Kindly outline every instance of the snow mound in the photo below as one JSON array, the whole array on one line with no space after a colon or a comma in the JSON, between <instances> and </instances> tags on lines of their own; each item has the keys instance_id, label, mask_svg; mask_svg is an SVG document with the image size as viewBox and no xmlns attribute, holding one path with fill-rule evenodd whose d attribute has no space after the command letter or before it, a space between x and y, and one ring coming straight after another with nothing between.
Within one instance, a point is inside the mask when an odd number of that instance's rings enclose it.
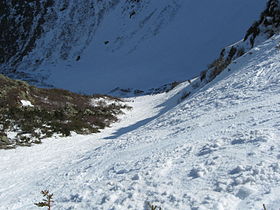
<instances>
[{"instance_id":1,"label":"snow mound","mask_svg":"<svg viewBox=\"0 0 280 210\"><path fill-rule=\"evenodd\" d=\"M29 101L27 100L21 100L22 106L24 107L28 107L28 106L32 107L35 105L31 105L33 104Z\"/></svg>"}]
</instances>

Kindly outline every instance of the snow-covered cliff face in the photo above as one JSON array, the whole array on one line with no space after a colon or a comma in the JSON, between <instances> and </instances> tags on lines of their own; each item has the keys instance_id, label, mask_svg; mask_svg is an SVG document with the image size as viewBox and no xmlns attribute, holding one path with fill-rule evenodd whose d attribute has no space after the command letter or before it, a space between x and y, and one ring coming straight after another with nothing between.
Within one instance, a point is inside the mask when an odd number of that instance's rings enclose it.
<instances>
[{"instance_id":1,"label":"snow-covered cliff face","mask_svg":"<svg viewBox=\"0 0 280 210\"><path fill-rule=\"evenodd\" d=\"M35 46L37 39L44 33L43 26L46 22L49 17L49 11L48 9L52 7L54 3L53 0L31 1L24 0L19 2L15 1L0 1L0 27L1 31L0 36L0 53L1 57L0 58L1 70L10 70L14 71L18 63L22 61L23 57L29 54Z\"/></svg>"},{"instance_id":2,"label":"snow-covered cliff face","mask_svg":"<svg viewBox=\"0 0 280 210\"><path fill-rule=\"evenodd\" d=\"M41 79L37 76L28 75L29 71L38 71L42 63L49 64L77 58L88 44L90 43L95 31L104 15L107 10L110 9L120 1L116 0L108 0L104 1L96 0L92 0L79 2L72 0L67 0L55 1L51 0L35 1L30 2L26 0L18 2L8 0L1 3L1 7L4 15L1 19L1 28L5 32L0 35L3 42L1 53L1 71L7 74L11 73L27 79L29 76L33 79ZM40 75L48 75L46 71Z\"/></svg>"},{"instance_id":3,"label":"snow-covered cliff face","mask_svg":"<svg viewBox=\"0 0 280 210\"><path fill-rule=\"evenodd\" d=\"M237 42L222 49L220 56L209 65L207 70L202 72L200 76L201 81L205 80L206 83L210 82L228 66L233 61L240 57L246 53L254 47L260 44L274 35L280 33L280 4L279 0L268 0L266 6L265 10L260 14L259 20L255 21L252 25L247 31L244 37L244 39Z\"/></svg>"},{"instance_id":4,"label":"snow-covered cliff face","mask_svg":"<svg viewBox=\"0 0 280 210\"><path fill-rule=\"evenodd\" d=\"M158 86L172 81L189 79L200 72L210 61L214 59L221 48L241 38L243 34L263 9L265 4L265 0L247 0L225 1L215 0L210 2L205 0L201 2L186 0L164 0L160 1L146 0L84 0L80 1L70 0L64 0L22 1L18 2L7 0L1 3L1 10L0 25L4 32L0 35L1 47L0 72L10 76L27 80L36 84L50 85L83 92L107 92L119 86L123 87L146 88Z\"/></svg>"},{"instance_id":5,"label":"snow-covered cliff face","mask_svg":"<svg viewBox=\"0 0 280 210\"><path fill-rule=\"evenodd\" d=\"M244 41L245 41L249 40L250 42L251 47L258 44L264 40L265 40L280 32L280 4L279 0L268 0L266 8L262 13L259 20L255 22L254 23L248 30L245 36Z\"/></svg>"}]
</instances>

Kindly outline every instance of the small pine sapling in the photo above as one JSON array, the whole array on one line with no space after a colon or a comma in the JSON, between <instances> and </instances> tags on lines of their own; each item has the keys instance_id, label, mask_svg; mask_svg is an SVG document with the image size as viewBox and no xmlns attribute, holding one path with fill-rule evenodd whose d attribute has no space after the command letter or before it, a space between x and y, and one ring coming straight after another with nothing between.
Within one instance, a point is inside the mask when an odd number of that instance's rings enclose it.
<instances>
[{"instance_id":1,"label":"small pine sapling","mask_svg":"<svg viewBox=\"0 0 280 210\"><path fill-rule=\"evenodd\" d=\"M51 210L51 207L54 202L53 199L53 194L50 194L48 190L45 190L41 191L41 193L43 196L44 197L42 201L37 203L35 203L33 204L39 207L46 207L49 209L47 210Z\"/></svg>"},{"instance_id":2,"label":"small pine sapling","mask_svg":"<svg viewBox=\"0 0 280 210\"><path fill-rule=\"evenodd\" d=\"M151 210L162 210L162 208L158 206L152 205L152 204L148 202L148 205Z\"/></svg>"}]
</instances>

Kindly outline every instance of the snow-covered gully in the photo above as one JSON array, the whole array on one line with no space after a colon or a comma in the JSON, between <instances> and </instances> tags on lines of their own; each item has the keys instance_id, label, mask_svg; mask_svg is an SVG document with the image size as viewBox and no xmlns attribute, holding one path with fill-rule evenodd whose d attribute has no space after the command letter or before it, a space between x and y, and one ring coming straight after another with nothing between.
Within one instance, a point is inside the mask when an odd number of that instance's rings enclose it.
<instances>
[{"instance_id":1,"label":"snow-covered gully","mask_svg":"<svg viewBox=\"0 0 280 210\"><path fill-rule=\"evenodd\" d=\"M167 93L127 99L133 110L127 112L118 123L98 134L86 136L75 135L69 138L54 138L45 140L42 145L36 145L29 148L18 148L14 150L0 151L0 209L36 209L33 203L41 199L40 190L48 189L54 194L54 209L147 209L147 201L166 209L213 209L220 210L241 209L261 209L264 203L269 210L278 210L280 205L280 167L279 163L280 155L280 89L279 85L280 73L280 51L275 46L280 42L280 37L276 36L250 51L233 63L213 81L197 91L178 105L180 94L192 84L184 83Z\"/></svg>"}]
</instances>

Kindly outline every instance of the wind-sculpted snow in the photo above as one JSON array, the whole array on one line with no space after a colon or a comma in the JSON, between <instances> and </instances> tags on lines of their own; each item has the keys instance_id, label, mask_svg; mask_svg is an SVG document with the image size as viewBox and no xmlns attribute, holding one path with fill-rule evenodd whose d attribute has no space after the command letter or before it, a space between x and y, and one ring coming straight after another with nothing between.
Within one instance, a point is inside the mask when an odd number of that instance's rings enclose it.
<instances>
[{"instance_id":1,"label":"wind-sculpted snow","mask_svg":"<svg viewBox=\"0 0 280 210\"><path fill-rule=\"evenodd\" d=\"M104 133L84 137L78 136L68 140L51 142L29 148L20 148L15 151L0 151L0 178L0 191L1 209L35 209L34 202L40 199L40 190L47 189L54 194L54 209L147 209L148 202L166 209L200 209L227 210L262 209L263 204L270 210L278 210L280 203L279 197L280 171L279 161L280 157L280 113L279 82L280 54L277 46L280 40L279 34L253 49L231 64L211 82L195 92L178 105L182 93L192 86L187 82L179 85L167 93L151 96L143 96L129 99L128 103L134 107L120 122L107 129Z\"/></svg>"}]
</instances>

